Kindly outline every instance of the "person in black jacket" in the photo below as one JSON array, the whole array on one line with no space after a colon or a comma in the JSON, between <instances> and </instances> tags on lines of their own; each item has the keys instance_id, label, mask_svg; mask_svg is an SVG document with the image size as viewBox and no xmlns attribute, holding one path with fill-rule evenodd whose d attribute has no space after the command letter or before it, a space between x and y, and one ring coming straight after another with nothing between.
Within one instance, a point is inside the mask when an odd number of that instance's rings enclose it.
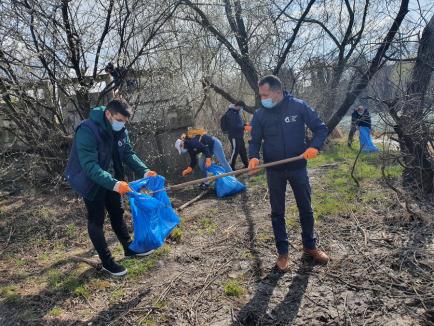
<instances>
[{"instance_id":1,"label":"person in black jacket","mask_svg":"<svg viewBox=\"0 0 434 326\"><path fill-rule=\"evenodd\" d=\"M126 68L122 67L117 67L115 68L113 63L109 62L105 68L105 72L111 75L112 79L113 79L112 84L114 85L109 85L110 89L113 93L112 94L112 98L117 97L121 95L125 84L126 84L127 80L127 72Z\"/></svg>"},{"instance_id":2,"label":"person in black jacket","mask_svg":"<svg viewBox=\"0 0 434 326\"><path fill-rule=\"evenodd\" d=\"M185 134L182 134L180 138L175 141L175 148L178 150L179 154L184 154L188 153L190 156L190 165L182 172L182 176L186 176L191 173L198 162L197 155L202 154L199 160L199 167L206 177L207 175L207 168L211 167L213 154L215 156L222 167L224 168L225 172L231 172L232 170L227 160L226 159L221 141L217 138L206 134L189 137Z\"/></svg>"},{"instance_id":3,"label":"person in black jacket","mask_svg":"<svg viewBox=\"0 0 434 326\"><path fill-rule=\"evenodd\" d=\"M241 115L244 106L245 106L244 102L240 101L230 105L225 114L225 118L227 126L227 132L229 141L232 149L230 159L230 165L233 171L235 169L236 161L239 154L244 165L244 169L248 167L248 160L247 153L244 140L244 132L251 130L251 126L247 123L245 123Z\"/></svg>"},{"instance_id":4,"label":"person in black jacket","mask_svg":"<svg viewBox=\"0 0 434 326\"><path fill-rule=\"evenodd\" d=\"M292 189L297 204L301 224L304 253L313 257L316 262L327 263L329 258L324 252L316 248L316 238L314 232L314 218L311 203L311 190L306 165L308 160L316 157L328 134L328 130L326 126L319 118L316 112L303 101L295 98L283 91L283 87L279 78L269 75L259 80L259 92L262 106L254 114L252 124L251 139L249 143L249 167L251 173L255 173L259 164L260 152L262 146L264 163L277 161L303 154L304 159L273 167L266 170L271 208L271 217L278 257L276 267L282 271L287 270L289 264L288 257L289 242L285 222L285 194L288 181ZM306 142L306 125L313 133L313 138L308 146Z\"/></svg>"},{"instance_id":5,"label":"person in black jacket","mask_svg":"<svg viewBox=\"0 0 434 326\"><path fill-rule=\"evenodd\" d=\"M369 111L361 105L354 109L354 110L351 117L351 126L348 138L348 146L351 147L356 130L360 127L366 127L370 129L371 131L371 119Z\"/></svg>"}]
</instances>

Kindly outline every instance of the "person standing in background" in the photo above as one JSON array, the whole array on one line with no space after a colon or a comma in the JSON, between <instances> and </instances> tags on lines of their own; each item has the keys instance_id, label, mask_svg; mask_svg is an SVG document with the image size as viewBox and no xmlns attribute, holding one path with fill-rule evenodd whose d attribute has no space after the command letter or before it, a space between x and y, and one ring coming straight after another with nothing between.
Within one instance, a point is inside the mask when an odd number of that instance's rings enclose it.
<instances>
[{"instance_id":1,"label":"person standing in background","mask_svg":"<svg viewBox=\"0 0 434 326\"><path fill-rule=\"evenodd\" d=\"M248 168L248 161L247 152L244 140L244 133L251 131L251 126L245 122L242 116L243 108L245 107L245 103L243 101L239 101L233 104L230 104L228 109L222 118L222 128L223 132L227 133L229 141L231 145L231 155L229 160L231 168L235 171L237 157L240 155L244 168Z\"/></svg>"},{"instance_id":2,"label":"person standing in background","mask_svg":"<svg viewBox=\"0 0 434 326\"><path fill-rule=\"evenodd\" d=\"M351 119L351 126L348 138L348 147L352 147L353 138L356 131L359 127L366 127L370 129L371 131L371 119L369 111L361 105L360 105L356 108L355 108L352 114Z\"/></svg>"}]
</instances>

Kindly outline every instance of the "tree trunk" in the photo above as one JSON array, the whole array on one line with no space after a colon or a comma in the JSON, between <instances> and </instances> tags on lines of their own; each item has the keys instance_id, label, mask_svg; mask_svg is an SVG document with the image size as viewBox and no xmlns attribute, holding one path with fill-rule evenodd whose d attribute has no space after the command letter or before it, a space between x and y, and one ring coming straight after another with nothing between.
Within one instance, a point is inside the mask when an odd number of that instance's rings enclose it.
<instances>
[{"instance_id":1,"label":"tree trunk","mask_svg":"<svg viewBox=\"0 0 434 326\"><path fill-rule=\"evenodd\" d=\"M417 59L412 71L410 83L408 84L405 96L403 102L398 103L398 106L402 108L402 113L397 119L397 124L394 129L397 132L401 151L406 166L403 173L404 181L404 185L417 192L424 197L426 197L433 194L434 178L434 162L429 150L430 132L430 124L427 117L424 98L428 88L434 67L434 15L423 31L419 44ZM397 111L397 106L391 109Z\"/></svg>"}]
</instances>

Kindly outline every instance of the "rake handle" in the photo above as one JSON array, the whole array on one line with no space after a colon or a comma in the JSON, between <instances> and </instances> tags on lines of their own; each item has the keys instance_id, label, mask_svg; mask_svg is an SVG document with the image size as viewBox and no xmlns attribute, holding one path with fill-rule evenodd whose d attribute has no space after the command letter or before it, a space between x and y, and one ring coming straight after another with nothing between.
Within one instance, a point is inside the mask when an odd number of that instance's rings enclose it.
<instances>
[{"instance_id":1,"label":"rake handle","mask_svg":"<svg viewBox=\"0 0 434 326\"><path fill-rule=\"evenodd\" d=\"M186 182L172 186L168 186L163 189L152 192L155 193L163 191L174 190L178 190L189 186L203 183L207 182L211 182L221 178L229 176L233 176L242 174L252 171L248 168L244 168L239 170L229 172L214 176L207 177ZM285 159L277 161L264 164L258 166L255 170L271 167L288 163L304 159L303 154L298 155L298 156Z\"/></svg>"}]
</instances>

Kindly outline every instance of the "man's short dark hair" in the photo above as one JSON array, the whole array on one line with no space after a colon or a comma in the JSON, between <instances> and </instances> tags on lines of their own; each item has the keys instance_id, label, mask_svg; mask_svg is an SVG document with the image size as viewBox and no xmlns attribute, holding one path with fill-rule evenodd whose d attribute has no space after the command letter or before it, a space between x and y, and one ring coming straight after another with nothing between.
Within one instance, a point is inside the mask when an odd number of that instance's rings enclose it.
<instances>
[{"instance_id":1,"label":"man's short dark hair","mask_svg":"<svg viewBox=\"0 0 434 326\"><path fill-rule=\"evenodd\" d=\"M114 66L112 62L109 62L106 66L104 70L106 71L104 72L110 72L114 70Z\"/></svg>"},{"instance_id":2,"label":"man's short dark hair","mask_svg":"<svg viewBox=\"0 0 434 326\"><path fill-rule=\"evenodd\" d=\"M132 114L132 110L128 103L123 99L117 99L110 101L105 109L110 111L110 113L114 114L118 113L124 116L129 118Z\"/></svg>"},{"instance_id":3,"label":"man's short dark hair","mask_svg":"<svg viewBox=\"0 0 434 326\"><path fill-rule=\"evenodd\" d=\"M259 86L264 86L262 85L268 84L270 88L272 91L276 91L283 90L283 88L281 80L277 77L273 75L268 75L261 78L258 83Z\"/></svg>"}]
</instances>

